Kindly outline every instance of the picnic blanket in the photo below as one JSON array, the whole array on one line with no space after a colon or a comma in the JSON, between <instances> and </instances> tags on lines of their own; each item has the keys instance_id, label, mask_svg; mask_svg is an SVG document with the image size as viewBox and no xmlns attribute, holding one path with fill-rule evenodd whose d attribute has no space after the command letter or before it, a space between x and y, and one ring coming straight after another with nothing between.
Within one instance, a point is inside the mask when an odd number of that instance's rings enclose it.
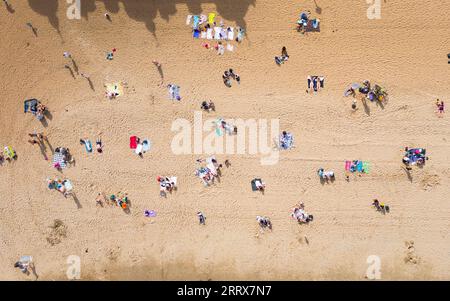
<instances>
[{"instance_id":1,"label":"picnic blanket","mask_svg":"<svg viewBox=\"0 0 450 301\"><path fill-rule=\"evenodd\" d=\"M136 149L137 145L137 137L135 136L131 136L130 139L130 149Z\"/></svg>"},{"instance_id":2,"label":"picnic blanket","mask_svg":"<svg viewBox=\"0 0 450 301\"><path fill-rule=\"evenodd\" d=\"M60 167L59 168L63 169L67 167L66 163L64 159L64 155L61 153L58 152L53 155L53 166L56 168Z\"/></svg>"},{"instance_id":3,"label":"picnic blanket","mask_svg":"<svg viewBox=\"0 0 450 301\"><path fill-rule=\"evenodd\" d=\"M208 16L208 22L209 24L213 24L215 20L216 14L214 13L209 13Z\"/></svg>"},{"instance_id":4,"label":"picnic blanket","mask_svg":"<svg viewBox=\"0 0 450 301\"><path fill-rule=\"evenodd\" d=\"M117 97L123 95L123 84L121 83L108 83L106 84L105 85L106 89L106 93L111 94L117 95L115 96Z\"/></svg>"}]
</instances>

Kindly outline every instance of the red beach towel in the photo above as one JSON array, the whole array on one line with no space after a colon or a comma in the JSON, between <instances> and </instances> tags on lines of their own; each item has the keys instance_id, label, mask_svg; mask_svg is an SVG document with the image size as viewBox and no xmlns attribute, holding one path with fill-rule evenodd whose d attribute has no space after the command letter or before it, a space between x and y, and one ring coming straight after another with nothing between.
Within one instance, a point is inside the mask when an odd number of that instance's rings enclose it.
<instances>
[{"instance_id":1,"label":"red beach towel","mask_svg":"<svg viewBox=\"0 0 450 301\"><path fill-rule=\"evenodd\" d=\"M130 148L132 149L136 149L137 145L137 137L135 136L131 136L130 139Z\"/></svg>"}]
</instances>

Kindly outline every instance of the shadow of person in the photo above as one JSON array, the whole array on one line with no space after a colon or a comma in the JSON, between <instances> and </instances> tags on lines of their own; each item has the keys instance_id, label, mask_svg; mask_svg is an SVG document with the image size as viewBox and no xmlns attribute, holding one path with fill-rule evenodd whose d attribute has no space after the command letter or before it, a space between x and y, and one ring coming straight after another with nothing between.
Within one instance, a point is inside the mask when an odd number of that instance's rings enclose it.
<instances>
[{"instance_id":1,"label":"shadow of person","mask_svg":"<svg viewBox=\"0 0 450 301\"><path fill-rule=\"evenodd\" d=\"M75 193L72 193L72 197L77 206L77 209L81 209L82 207L82 206L78 198Z\"/></svg>"},{"instance_id":2,"label":"shadow of person","mask_svg":"<svg viewBox=\"0 0 450 301\"><path fill-rule=\"evenodd\" d=\"M54 119L53 118L53 116L49 110L45 110L44 113L45 118L49 119L50 120Z\"/></svg>"},{"instance_id":3,"label":"shadow of person","mask_svg":"<svg viewBox=\"0 0 450 301\"><path fill-rule=\"evenodd\" d=\"M413 181L413 177L412 177L410 169L407 167L402 168L404 169L407 175L408 179L412 184Z\"/></svg>"},{"instance_id":4,"label":"shadow of person","mask_svg":"<svg viewBox=\"0 0 450 301\"><path fill-rule=\"evenodd\" d=\"M370 116L370 109L365 98L362 98L362 102L364 109L365 113L369 116Z\"/></svg>"},{"instance_id":5,"label":"shadow of person","mask_svg":"<svg viewBox=\"0 0 450 301\"><path fill-rule=\"evenodd\" d=\"M69 70L72 77L75 79L75 75L71 67L67 65L65 65L65 68Z\"/></svg>"},{"instance_id":6,"label":"shadow of person","mask_svg":"<svg viewBox=\"0 0 450 301\"><path fill-rule=\"evenodd\" d=\"M44 127L48 127L48 123L46 118L43 118L39 120L43 126Z\"/></svg>"},{"instance_id":7,"label":"shadow of person","mask_svg":"<svg viewBox=\"0 0 450 301\"><path fill-rule=\"evenodd\" d=\"M93 83L90 78L87 78L87 80L91 89L91 90L95 91L95 89Z\"/></svg>"},{"instance_id":8,"label":"shadow of person","mask_svg":"<svg viewBox=\"0 0 450 301\"><path fill-rule=\"evenodd\" d=\"M79 69L76 62L72 57L71 60L71 61L73 65L74 70L78 75L79 73Z\"/></svg>"},{"instance_id":9,"label":"shadow of person","mask_svg":"<svg viewBox=\"0 0 450 301\"><path fill-rule=\"evenodd\" d=\"M318 6L317 2L315 1L317 0L314 0L314 3L316 7L315 6L315 11L317 14L321 14L322 12L322 8Z\"/></svg>"},{"instance_id":10,"label":"shadow of person","mask_svg":"<svg viewBox=\"0 0 450 301\"><path fill-rule=\"evenodd\" d=\"M158 71L160 75L162 81L164 81L164 75L163 70L161 65L160 65L158 66L157 67Z\"/></svg>"},{"instance_id":11,"label":"shadow of person","mask_svg":"<svg viewBox=\"0 0 450 301\"><path fill-rule=\"evenodd\" d=\"M12 8L11 4L7 3L6 6L7 11L10 13L15 13L15 11L13 7Z\"/></svg>"},{"instance_id":12,"label":"shadow of person","mask_svg":"<svg viewBox=\"0 0 450 301\"><path fill-rule=\"evenodd\" d=\"M32 273L35 277L35 280L38 280L39 277L36 271L36 267L35 267L34 263L30 263L29 267L30 267Z\"/></svg>"}]
</instances>

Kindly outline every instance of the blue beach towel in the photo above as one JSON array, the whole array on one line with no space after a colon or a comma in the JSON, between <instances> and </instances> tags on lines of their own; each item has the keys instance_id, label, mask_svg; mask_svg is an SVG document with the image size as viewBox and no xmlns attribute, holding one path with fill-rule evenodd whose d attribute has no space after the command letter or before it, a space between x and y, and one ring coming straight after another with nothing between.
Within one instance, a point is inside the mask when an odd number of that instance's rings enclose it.
<instances>
[{"instance_id":1,"label":"blue beach towel","mask_svg":"<svg viewBox=\"0 0 450 301\"><path fill-rule=\"evenodd\" d=\"M199 17L198 15L194 15L193 18L194 18L193 23L193 28L196 29L198 28L199 22Z\"/></svg>"},{"instance_id":2,"label":"blue beach towel","mask_svg":"<svg viewBox=\"0 0 450 301\"><path fill-rule=\"evenodd\" d=\"M360 172L364 171L363 170L363 162L362 161L358 161L357 167L357 171Z\"/></svg>"},{"instance_id":3,"label":"blue beach towel","mask_svg":"<svg viewBox=\"0 0 450 301\"><path fill-rule=\"evenodd\" d=\"M200 31L197 29L196 28L193 32L193 37L195 38L199 38L200 36Z\"/></svg>"},{"instance_id":4,"label":"blue beach towel","mask_svg":"<svg viewBox=\"0 0 450 301\"><path fill-rule=\"evenodd\" d=\"M88 153L92 152L92 145L90 140L85 140L84 142L86 150Z\"/></svg>"}]
</instances>

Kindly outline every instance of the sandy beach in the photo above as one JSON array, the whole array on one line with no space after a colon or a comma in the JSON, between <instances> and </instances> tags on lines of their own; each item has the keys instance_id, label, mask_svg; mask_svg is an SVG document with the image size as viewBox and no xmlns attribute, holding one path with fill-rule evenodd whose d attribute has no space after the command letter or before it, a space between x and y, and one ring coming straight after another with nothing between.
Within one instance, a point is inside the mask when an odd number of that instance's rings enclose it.
<instances>
[{"instance_id":1,"label":"sandy beach","mask_svg":"<svg viewBox=\"0 0 450 301\"><path fill-rule=\"evenodd\" d=\"M365 280L371 254L381 258L381 280L450 280L450 186L447 177L450 171L450 125L448 113L436 115L436 98L449 103L450 83L450 22L445 1L381 1L381 19L368 19L366 0L272 0L108 0L81 0L81 20L67 18L67 1L9 0L10 9L0 2L0 130L0 147L13 146L18 159L0 164L0 280L36 280L13 267L21 255L32 255L39 280L67 280L68 255L80 256L82 280ZM203 118L279 119L280 129L294 134L296 147L280 152L278 164L262 165L258 154L216 154L218 161L230 160L231 166L222 168L221 180L206 188L194 174L198 158L207 158L207 154L174 154L171 144L176 133L170 127L179 117L193 122L203 100L213 100L217 111L201 113ZM245 28L245 38L222 56L201 46L204 40L192 38L192 26L186 25L186 16L213 13L228 26ZM367 80L381 84L389 93L389 101L383 106L358 100L356 111L351 108L352 98L342 95L350 83ZM424 166L407 172L402 162L405 147L426 148L429 159ZM128 214L116 206L97 206L97 193L114 194L126 192L131 202ZM300 12L309 11L320 20L321 31L303 35L295 29ZM68 147L76 162L61 172L52 167L52 153L56 147ZM24 114L23 100L36 98L46 105L50 114L41 123L31 114ZM47 187L46 178L70 178L76 196L65 197ZM344 169L346 160L365 160L371 165L369 174L351 174L347 182ZM156 179L160 175L178 177L177 190L162 199ZM129 148L129 138L134 135L151 140L151 150L139 157ZM293 207L302 201L315 220L300 226L290 215ZM326 85L319 93L306 93L308 75L324 75ZM27 143L32 132L42 132L48 137L45 160L38 146ZM111 100L105 97L105 83L123 83L123 95ZM241 82L226 88L220 76L231 67L241 76ZM104 151L88 153L78 140L88 138L94 143L101 136ZM316 172L320 168L335 171L335 182L321 183ZM261 232L255 218L259 215L270 217L274 230ZM375 198L390 205L390 213L383 215L370 206ZM181 101L169 100L167 84L180 85ZM262 178L266 185L264 194L252 191L250 181L254 178ZM290 59L279 67L273 60L285 45ZM197 211L205 213L207 225L198 225ZM414 261L405 244L414 241ZM143 216L146 209L156 211L156 218ZM113 61L105 59L105 54L115 48ZM62 221L62 229L51 228L56 219ZM73 61L62 56L65 51L71 52ZM36 28L36 34L25 24L29 22ZM161 62L160 72L151 61Z\"/></svg>"}]
</instances>

